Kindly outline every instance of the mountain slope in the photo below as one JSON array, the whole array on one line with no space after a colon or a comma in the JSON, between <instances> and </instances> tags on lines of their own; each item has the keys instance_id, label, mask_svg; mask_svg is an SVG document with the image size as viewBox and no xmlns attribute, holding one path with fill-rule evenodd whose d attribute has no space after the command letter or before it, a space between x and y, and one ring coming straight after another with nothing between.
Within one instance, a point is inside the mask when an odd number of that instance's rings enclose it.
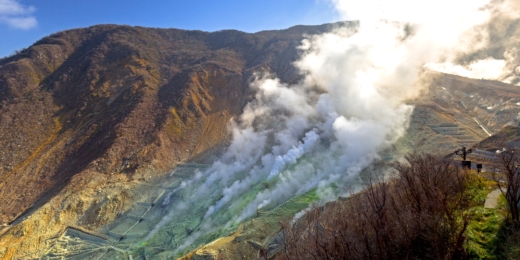
<instances>
[{"instance_id":1,"label":"mountain slope","mask_svg":"<svg viewBox=\"0 0 520 260\"><path fill-rule=\"evenodd\" d=\"M299 57L297 47L305 34L321 33L333 29L335 24L318 26L297 26L281 31L268 31L251 34L230 30L211 33L207 32L106 25L60 32L44 38L16 55L0 60L0 206L0 234L15 232L11 229L58 195L77 192L93 185L124 179L128 182L144 181L157 174L166 172L179 162L207 160L225 145L229 120L241 114L242 108L251 97L248 84L255 72L271 72L289 83L299 77L291 63ZM89 209L94 212L108 205L95 200L81 202L80 211ZM102 226L105 222L98 219L82 221L71 219L75 223ZM58 215L55 220L57 226L51 228L55 233L65 225ZM117 203L111 206L113 215L127 206ZM76 203L64 200L59 207ZM0 243L0 248L8 248L5 244Z\"/></svg>"},{"instance_id":2,"label":"mountain slope","mask_svg":"<svg viewBox=\"0 0 520 260\"><path fill-rule=\"evenodd\" d=\"M272 73L285 82L297 82L301 77L292 64L301 56L298 48L305 36L330 31L336 24L317 26L296 26L282 31L267 31L251 34L231 30L215 32L190 31L107 25L61 32L42 39L19 54L0 60L0 206L0 255L8 259L39 257L70 227L88 233L109 234L126 218L136 223L136 217L143 204L148 206L167 195L172 183L183 181L187 174L195 175L196 170L189 169L187 173L165 174L177 165L186 162L210 163L228 143L227 126L231 119L240 115L245 104L254 98L248 84L256 73ZM415 108L407 135L396 143L383 159L396 158L411 150L442 153L473 144L487 137L484 127L493 132L515 120L520 108L520 91L514 86L491 81L476 80L443 74L434 74L428 94L410 102ZM198 215L182 218L187 224L173 227L177 237L188 235L198 228L196 219L202 217L209 201L204 201L199 205L191 205ZM277 217L306 208L308 200L287 204L288 210L266 214L267 220L276 223ZM240 237L239 241L229 240L223 246L243 250L251 247L248 239ZM252 219L243 231L251 233L262 228L266 237L274 235L260 226L254 227ZM216 232L201 239L201 243L217 238L226 232ZM162 236L158 236L149 243L163 243ZM268 184L258 184L256 192ZM177 240L170 237L170 246ZM177 168L191 168L189 164ZM163 183L168 177L174 181ZM193 196L188 192L182 196ZM124 236L113 236L117 240Z\"/></svg>"}]
</instances>

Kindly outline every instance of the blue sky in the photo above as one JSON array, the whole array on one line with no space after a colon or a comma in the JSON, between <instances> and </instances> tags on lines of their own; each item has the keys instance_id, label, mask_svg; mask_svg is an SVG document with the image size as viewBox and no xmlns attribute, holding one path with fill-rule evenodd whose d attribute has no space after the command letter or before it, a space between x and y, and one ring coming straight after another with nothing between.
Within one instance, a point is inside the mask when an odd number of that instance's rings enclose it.
<instances>
[{"instance_id":1,"label":"blue sky","mask_svg":"<svg viewBox=\"0 0 520 260\"><path fill-rule=\"evenodd\" d=\"M254 32L271 29L281 29L300 24L312 25L337 21L340 17L329 0L179 0L103 0L0 0L0 57L11 55L14 51L29 46L39 39L52 33L72 28L85 27L98 24L123 24L150 27L190 29L213 31L224 29L235 29L248 32Z\"/></svg>"}]
</instances>

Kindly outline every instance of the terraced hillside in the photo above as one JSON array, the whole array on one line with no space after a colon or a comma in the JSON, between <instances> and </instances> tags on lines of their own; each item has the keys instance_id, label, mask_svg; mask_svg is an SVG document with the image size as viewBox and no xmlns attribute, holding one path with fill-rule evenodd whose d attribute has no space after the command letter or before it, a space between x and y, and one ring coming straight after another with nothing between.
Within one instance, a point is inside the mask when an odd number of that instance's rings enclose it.
<instances>
[{"instance_id":1,"label":"terraced hillside","mask_svg":"<svg viewBox=\"0 0 520 260\"><path fill-rule=\"evenodd\" d=\"M445 154L465 146L470 147L497 132L506 125L518 125L519 121L520 105L520 89L516 86L494 81L471 79L453 75L432 73L433 78L430 85L428 94L411 102L415 107L407 137L399 142L410 150L415 150L433 153ZM493 109L487 109L493 105Z\"/></svg>"}]
</instances>

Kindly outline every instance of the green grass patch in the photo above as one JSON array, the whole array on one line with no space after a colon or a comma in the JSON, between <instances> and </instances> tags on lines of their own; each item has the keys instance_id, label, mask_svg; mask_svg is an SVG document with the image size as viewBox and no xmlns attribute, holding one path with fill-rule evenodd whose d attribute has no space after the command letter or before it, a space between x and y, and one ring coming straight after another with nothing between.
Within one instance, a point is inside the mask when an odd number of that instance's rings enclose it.
<instances>
[{"instance_id":1,"label":"green grass patch","mask_svg":"<svg viewBox=\"0 0 520 260\"><path fill-rule=\"evenodd\" d=\"M503 196L500 196L498 204L496 208L486 209L483 205L488 194L496 188L496 184L492 181L489 181L480 176L473 175L468 183L466 195L470 207L467 213L471 218L469 225L466 232L466 242L465 246L468 254L468 259L509 259L503 253L505 242L510 237L507 233L508 226L507 215L507 205Z\"/></svg>"},{"instance_id":2,"label":"green grass patch","mask_svg":"<svg viewBox=\"0 0 520 260\"><path fill-rule=\"evenodd\" d=\"M469 181L466 188L465 195L465 200L469 207L474 207L483 206L485 202L487 196L490 192L496 188L496 185L492 182L488 181L481 176L472 173L469 177Z\"/></svg>"},{"instance_id":3,"label":"green grass patch","mask_svg":"<svg viewBox=\"0 0 520 260\"><path fill-rule=\"evenodd\" d=\"M473 218L470 223L466 232L467 240L466 248L470 259L500 259L496 257L497 246L500 244L499 233L504 223L505 218L503 213L496 209L487 209L482 206L471 208L471 211Z\"/></svg>"}]
</instances>

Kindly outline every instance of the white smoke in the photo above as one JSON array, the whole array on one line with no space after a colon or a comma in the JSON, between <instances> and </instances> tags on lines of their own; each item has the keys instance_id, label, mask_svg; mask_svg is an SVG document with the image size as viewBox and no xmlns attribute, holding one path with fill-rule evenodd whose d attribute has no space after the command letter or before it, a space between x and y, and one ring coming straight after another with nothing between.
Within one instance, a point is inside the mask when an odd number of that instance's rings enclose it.
<instances>
[{"instance_id":1,"label":"white smoke","mask_svg":"<svg viewBox=\"0 0 520 260\"><path fill-rule=\"evenodd\" d=\"M454 30L455 35L463 35L463 37L456 37L454 42L449 44L444 48L453 49L443 56L441 61L432 61L425 64L425 68L436 71L471 78L497 80L509 83L518 83L520 72L517 65L517 60L518 52L515 47L518 40L516 36L518 29L514 21L520 18L520 5L518 1L514 0L489 0L487 1L459 1L453 4L467 5L473 7L481 5L477 12L464 13L454 16L457 19L451 19L450 24L457 26L457 21L466 20L472 21L465 26L459 27L463 30ZM444 31L444 27L437 27L440 38ZM502 49L502 53L493 53L498 50Z\"/></svg>"},{"instance_id":2,"label":"white smoke","mask_svg":"<svg viewBox=\"0 0 520 260\"><path fill-rule=\"evenodd\" d=\"M305 137L303 138L303 142L299 142L298 147L294 147L288 151L285 155L276 157L275 162L272 168L268 177L268 180L276 176L283 167L288 164L293 164L303 155L309 151L314 145L319 138L319 135L315 133L316 129L314 129L311 131L306 133Z\"/></svg>"},{"instance_id":3,"label":"white smoke","mask_svg":"<svg viewBox=\"0 0 520 260\"><path fill-rule=\"evenodd\" d=\"M490 8L482 8L490 2L484 0L434 1L399 0L385 1L362 1L332 0L339 12L346 18L359 19L359 26L337 28L327 33L307 37L299 46L302 56L293 64L300 72L301 79L298 83L289 85L269 73L258 71L250 87L256 92L254 101L250 102L237 122L231 122L233 140L225 154L204 173L207 178L204 184L194 189L193 201L216 197L208 208L203 219L202 228L192 234L177 250L182 250L199 236L219 228L214 219L215 214L235 206L248 192L264 183L264 187L248 203L237 216L230 218L226 227L255 215L258 209L264 209L278 205L297 195L316 189L323 200L330 200L338 197L338 190L331 188L331 184L347 185L364 169L380 158L379 153L388 148L405 134L413 108L405 102L416 96L421 89L421 73L425 65L432 69L439 68L478 77L496 77L504 67L503 62L486 59L467 65L457 64L456 59L461 53L470 53L486 46L488 38L486 31L473 30L474 26L486 23L489 19ZM474 74L488 69L493 68L492 74Z\"/></svg>"},{"instance_id":4,"label":"white smoke","mask_svg":"<svg viewBox=\"0 0 520 260\"><path fill-rule=\"evenodd\" d=\"M506 68L506 60L499 60L488 58L489 59L480 60L471 62L469 65L456 65L451 62L435 63L429 63L425 64L425 68L436 71L471 78L498 80L504 77L504 72ZM505 80L506 82L509 80Z\"/></svg>"}]
</instances>

